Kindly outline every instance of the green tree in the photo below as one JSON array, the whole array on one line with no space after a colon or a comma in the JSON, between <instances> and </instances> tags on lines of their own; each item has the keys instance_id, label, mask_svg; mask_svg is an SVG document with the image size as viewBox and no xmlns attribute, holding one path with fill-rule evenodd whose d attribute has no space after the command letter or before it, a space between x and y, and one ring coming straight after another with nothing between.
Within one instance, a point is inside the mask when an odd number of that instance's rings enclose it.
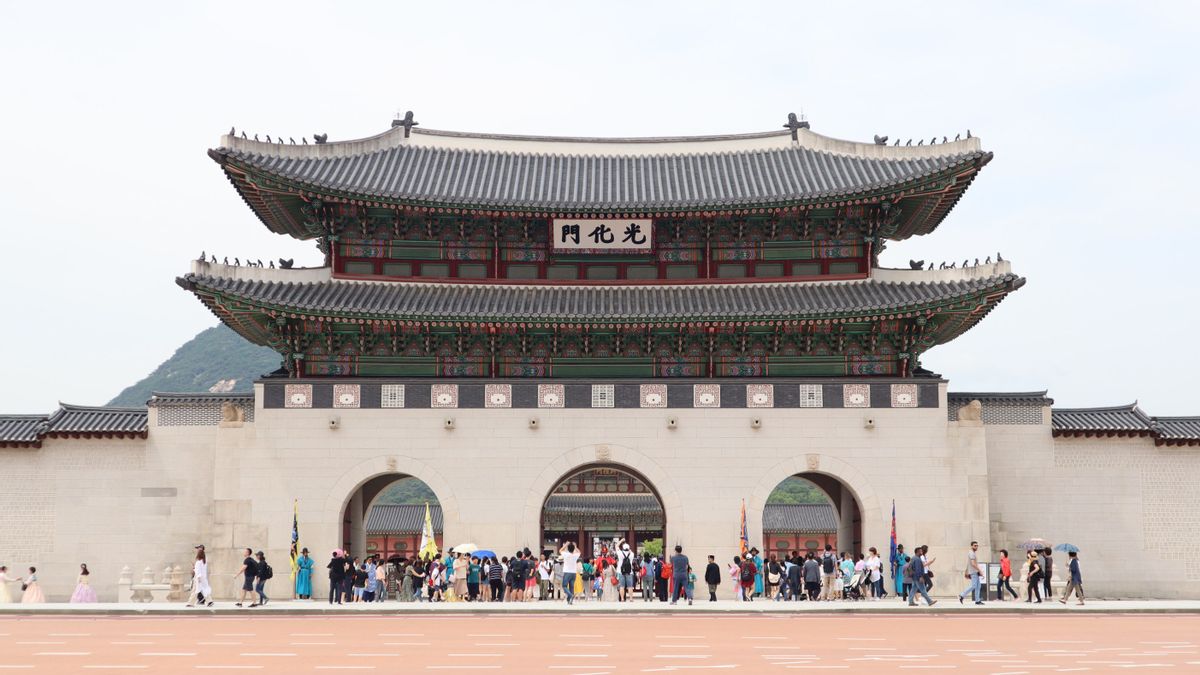
<instances>
[{"instance_id":1,"label":"green tree","mask_svg":"<svg viewBox=\"0 0 1200 675\"><path fill-rule=\"evenodd\" d=\"M830 503L826 493L808 480L793 476L784 480L772 491L767 500L767 504L823 504Z\"/></svg>"}]
</instances>

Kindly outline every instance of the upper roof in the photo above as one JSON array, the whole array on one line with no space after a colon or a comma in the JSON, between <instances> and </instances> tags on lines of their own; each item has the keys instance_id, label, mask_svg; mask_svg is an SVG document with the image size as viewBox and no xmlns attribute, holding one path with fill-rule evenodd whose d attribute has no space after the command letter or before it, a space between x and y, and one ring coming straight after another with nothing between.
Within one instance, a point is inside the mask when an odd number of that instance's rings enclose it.
<instances>
[{"instance_id":1,"label":"upper roof","mask_svg":"<svg viewBox=\"0 0 1200 675\"><path fill-rule=\"evenodd\" d=\"M945 323L946 340L968 329L1008 292L1020 287L1025 281L1008 271L1008 262L996 264L977 275L964 271L890 271L872 279L819 282L806 281L662 285L542 285L337 280L313 270L272 270L237 268L195 261L192 272L176 281L202 298L218 316L245 335L245 327L235 320L230 301L267 313L317 317L333 315L359 320L567 323L588 324L640 323L671 324L693 321L744 321L853 318L864 320L977 300L981 311ZM260 344L265 336L246 336Z\"/></svg>"},{"instance_id":2,"label":"upper roof","mask_svg":"<svg viewBox=\"0 0 1200 675\"><path fill-rule=\"evenodd\" d=\"M22 446L41 447L42 439L50 437L147 437L147 410L142 408L98 407L80 406L60 403L59 409L48 415L0 415L0 446Z\"/></svg>"},{"instance_id":3,"label":"upper roof","mask_svg":"<svg viewBox=\"0 0 1200 675\"><path fill-rule=\"evenodd\" d=\"M982 403L987 403L1009 405L1024 405L1051 406L1055 401L1047 396L1048 390L1027 392L947 392L948 401L953 403L966 404L973 400L978 400Z\"/></svg>"},{"instance_id":4,"label":"upper roof","mask_svg":"<svg viewBox=\"0 0 1200 675\"><path fill-rule=\"evenodd\" d=\"M378 205L532 214L621 213L648 215L849 204L881 198L911 198L900 223L883 235L901 238L933 230L980 168L991 159L977 137L926 146L901 147L839 140L798 128L795 141L788 130L752 134L673 138L560 138L463 133L414 128L410 136L399 126L367 139L309 145L266 143L225 134L209 155L220 164L262 220L275 231L300 236L314 236L298 225L298 199L312 197ZM279 199L290 215L278 211ZM921 194L900 194L919 187Z\"/></svg>"},{"instance_id":5,"label":"upper roof","mask_svg":"<svg viewBox=\"0 0 1200 675\"><path fill-rule=\"evenodd\" d=\"M147 407L155 407L179 405L211 404L228 402L254 405L254 392L152 392L151 397L147 402Z\"/></svg>"}]
</instances>

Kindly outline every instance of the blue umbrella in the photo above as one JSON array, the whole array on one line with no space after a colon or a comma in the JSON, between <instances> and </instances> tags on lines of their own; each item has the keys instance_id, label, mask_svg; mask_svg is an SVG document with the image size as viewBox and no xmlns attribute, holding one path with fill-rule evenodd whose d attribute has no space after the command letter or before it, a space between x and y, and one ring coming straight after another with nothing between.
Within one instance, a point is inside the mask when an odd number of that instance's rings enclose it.
<instances>
[{"instance_id":1,"label":"blue umbrella","mask_svg":"<svg viewBox=\"0 0 1200 675\"><path fill-rule=\"evenodd\" d=\"M1058 545L1054 547L1054 550L1062 552L1073 553L1078 553L1080 549L1076 546L1072 544L1067 543L1063 543Z\"/></svg>"},{"instance_id":2,"label":"blue umbrella","mask_svg":"<svg viewBox=\"0 0 1200 675\"><path fill-rule=\"evenodd\" d=\"M482 560L488 558L498 558L494 552L490 550L478 550L470 554L478 557Z\"/></svg>"}]
</instances>

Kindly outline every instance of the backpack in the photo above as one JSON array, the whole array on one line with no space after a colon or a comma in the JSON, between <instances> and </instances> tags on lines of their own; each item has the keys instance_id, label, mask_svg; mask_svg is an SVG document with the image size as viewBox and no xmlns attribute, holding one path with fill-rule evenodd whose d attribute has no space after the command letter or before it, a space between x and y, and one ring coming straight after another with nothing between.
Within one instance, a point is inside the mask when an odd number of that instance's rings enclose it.
<instances>
[{"instance_id":1,"label":"backpack","mask_svg":"<svg viewBox=\"0 0 1200 675\"><path fill-rule=\"evenodd\" d=\"M273 576L273 570L270 565L263 561L260 566L260 570L259 577L263 580L270 580Z\"/></svg>"},{"instance_id":2,"label":"backpack","mask_svg":"<svg viewBox=\"0 0 1200 675\"><path fill-rule=\"evenodd\" d=\"M740 573L740 578L742 582L750 582L754 581L756 574L756 569L751 561L745 561L742 565Z\"/></svg>"},{"instance_id":3,"label":"backpack","mask_svg":"<svg viewBox=\"0 0 1200 675\"><path fill-rule=\"evenodd\" d=\"M670 579L672 572L672 564L668 563L662 566L661 578L666 579Z\"/></svg>"},{"instance_id":4,"label":"backpack","mask_svg":"<svg viewBox=\"0 0 1200 675\"><path fill-rule=\"evenodd\" d=\"M823 574L830 575L834 573L835 567L833 557L829 555L823 556L822 564Z\"/></svg>"},{"instance_id":5,"label":"backpack","mask_svg":"<svg viewBox=\"0 0 1200 675\"><path fill-rule=\"evenodd\" d=\"M627 575L632 574L632 567L631 556L625 555L623 557L620 570L622 575Z\"/></svg>"},{"instance_id":6,"label":"backpack","mask_svg":"<svg viewBox=\"0 0 1200 675\"><path fill-rule=\"evenodd\" d=\"M780 575L778 563L773 562L769 564L767 579L769 584L774 585L779 582Z\"/></svg>"},{"instance_id":7,"label":"backpack","mask_svg":"<svg viewBox=\"0 0 1200 675\"><path fill-rule=\"evenodd\" d=\"M902 579L906 581L913 581L913 574L912 564L911 560L902 566L901 573Z\"/></svg>"}]
</instances>

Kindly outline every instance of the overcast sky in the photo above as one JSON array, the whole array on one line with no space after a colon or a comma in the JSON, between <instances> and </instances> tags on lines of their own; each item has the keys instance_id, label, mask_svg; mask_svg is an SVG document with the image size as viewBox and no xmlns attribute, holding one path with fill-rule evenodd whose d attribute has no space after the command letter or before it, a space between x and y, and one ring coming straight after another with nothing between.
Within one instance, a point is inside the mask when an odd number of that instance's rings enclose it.
<instances>
[{"instance_id":1,"label":"overcast sky","mask_svg":"<svg viewBox=\"0 0 1200 675\"><path fill-rule=\"evenodd\" d=\"M232 124L253 133L300 137L323 131L337 141L386 131L395 112L412 109L423 126L437 129L555 135L624 136L749 132L780 128L789 111L804 112L820 134L869 142L875 133L913 139L973 132L995 156L937 232L888 247L881 264L905 268L909 259L958 261L1002 253L1029 282L970 332L924 356L924 364L949 378L952 390L1048 390L1059 406L1122 404L1137 399L1150 414L1200 414L1197 283L1200 13L1193 3L1012 2L878 3L659 3L606 1L589 3L303 3L6 3L0 32L1 223L5 256L0 271L1 412L47 412L60 401L99 405L150 371L215 317L173 281L201 251L244 258L296 257L298 266L321 264L315 246L268 233L205 153Z\"/></svg>"}]
</instances>

